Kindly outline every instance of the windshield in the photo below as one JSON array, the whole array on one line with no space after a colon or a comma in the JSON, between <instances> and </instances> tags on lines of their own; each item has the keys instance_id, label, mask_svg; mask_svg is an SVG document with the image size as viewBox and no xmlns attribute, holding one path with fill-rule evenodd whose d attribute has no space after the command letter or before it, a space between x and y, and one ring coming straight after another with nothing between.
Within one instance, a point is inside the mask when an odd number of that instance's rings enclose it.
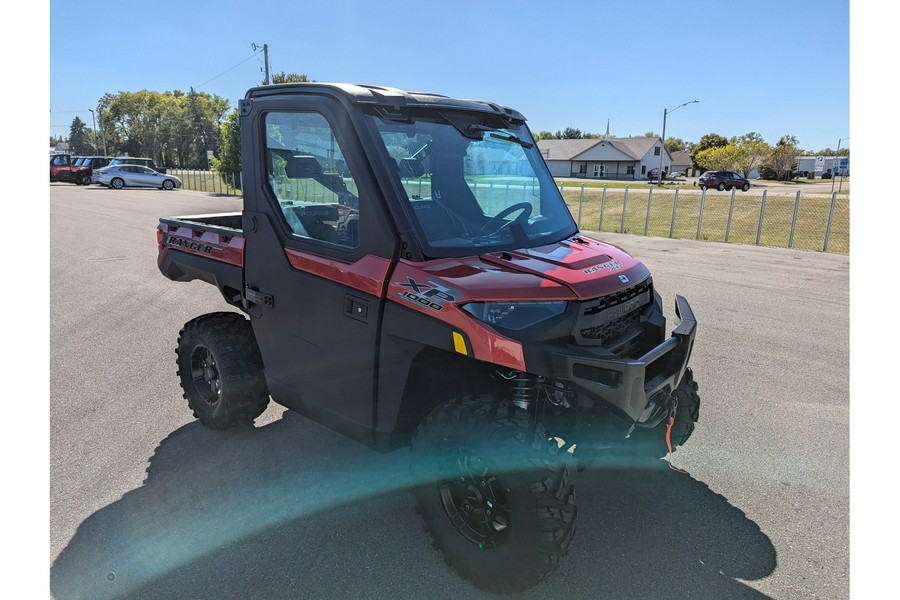
<instances>
[{"instance_id":1,"label":"windshield","mask_svg":"<svg viewBox=\"0 0 900 600\"><path fill-rule=\"evenodd\" d=\"M372 116L389 156L396 162L396 172L409 203L428 255L436 257L461 256L489 251L534 247L558 241L575 233L577 228L525 125L517 126L494 122L484 116L439 114L431 111L423 116L407 117L402 121Z\"/></svg>"}]
</instances>

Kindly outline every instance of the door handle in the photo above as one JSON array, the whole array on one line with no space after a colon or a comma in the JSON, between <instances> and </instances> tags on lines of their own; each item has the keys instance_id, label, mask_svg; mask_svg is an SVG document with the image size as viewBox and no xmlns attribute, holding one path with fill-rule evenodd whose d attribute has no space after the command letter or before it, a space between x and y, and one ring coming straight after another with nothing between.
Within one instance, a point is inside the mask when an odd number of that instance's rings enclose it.
<instances>
[{"instance_id":1,"label":"door handle","mask_svg":"<svg viewBox=\"0 0 900 600\"><path fill-rule=\"evenodd\" d=\"M249 304L262 304L270 307L274 307L274 297L269 294L263 293L249 287L247 284L244 291L243 303L245 309L249 308Z\"/></svg>"},{"instance_id":2,"label":"door handle","mask_svg":"<svg viewBox=\"0 0 900 600\"><path fill-rule=\"evenodd\" d=\"M369 303L366 301L346 293L344 304L344 315L364 323L369 323Z\"/></svg>"}]
</instances>

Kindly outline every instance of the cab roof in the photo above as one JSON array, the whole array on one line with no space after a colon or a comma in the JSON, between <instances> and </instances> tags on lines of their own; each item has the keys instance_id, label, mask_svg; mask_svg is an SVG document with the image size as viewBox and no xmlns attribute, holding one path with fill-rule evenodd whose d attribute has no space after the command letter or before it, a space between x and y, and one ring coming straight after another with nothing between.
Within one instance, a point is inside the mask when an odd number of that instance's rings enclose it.
<instances>
[{"instance_id":1,"label":"cab roof","mask_svg":"<svg viewBox=\"0 0 900 600\"><path fill-rule=\"evenodd\" d=\"M494 103L480 100L461 99L425 92L406 91L390 87L362 84L309 82L280 84L250 88L245 96L246 100L268 96L296 93L324 93L341 96L354 103L399 108L439 108L472 112L488 113L524 122L526 117L514 109Z\"/></svg>"}]
</instances>

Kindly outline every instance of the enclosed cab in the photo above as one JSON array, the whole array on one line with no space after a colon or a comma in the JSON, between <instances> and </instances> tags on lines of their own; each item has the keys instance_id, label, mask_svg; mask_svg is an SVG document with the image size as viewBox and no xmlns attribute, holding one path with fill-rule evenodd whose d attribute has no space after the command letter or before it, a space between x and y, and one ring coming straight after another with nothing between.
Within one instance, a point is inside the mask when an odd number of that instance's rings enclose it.
<instances>
[{"instance_id":1,"label":"enclosed cab","mask_svg":"<svg viewBox=\"0 0 900 600\"><path fill-rule=\"evenodd\" d=\"M462 575L489 590L521 590L541 580L567 551L574 532L575 504L569 466L620 444L658 457L687 440L698 417L699 399L689 364L697 323L686 299L675 296L677 324L668 338L659 294L646 267L623 250L580 233L519 112L495 104L372 86L314 83L252 88L240 104L244 203L242 213L161 218L158 232L160 270L173 281L203 280L215 285L236 312L206 314L186 324L178 342L178 370L187 400L200 420L214 428L252 422L271 399L380 451L411 444L417 506L435 542Z\"/></svg>"}]
</instances>

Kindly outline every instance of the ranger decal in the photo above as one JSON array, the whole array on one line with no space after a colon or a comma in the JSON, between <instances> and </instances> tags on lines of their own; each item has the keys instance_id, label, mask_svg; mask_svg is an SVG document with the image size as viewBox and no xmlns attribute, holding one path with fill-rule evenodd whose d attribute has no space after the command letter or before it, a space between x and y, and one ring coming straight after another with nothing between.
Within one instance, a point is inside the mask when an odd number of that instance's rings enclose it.
<instances>
[{"instance_id":1,"label":"ranger decal","mask_svg":"<svg viewBox=\"0 0 900 600\"><path fill-rule=\"evenodd\" d=\"M216 248L211 245L172 235L168 237L166 244L174 246L178 246L186 249L198 251L207 254L211 254Z\"/></svg>"},{"instance_id":2,"label":"ranger decal","mask_svg":"<svg viewBox=\"0 0 900 600\"><path fill-rule=\"evenodd\" d=\"M588 275L601 270L605 270L614 271L618 270L622 268L622 263L618 260L613 260L602 264L593 266L583 270L584 274Z\"/></svg>"}]
</instances>

